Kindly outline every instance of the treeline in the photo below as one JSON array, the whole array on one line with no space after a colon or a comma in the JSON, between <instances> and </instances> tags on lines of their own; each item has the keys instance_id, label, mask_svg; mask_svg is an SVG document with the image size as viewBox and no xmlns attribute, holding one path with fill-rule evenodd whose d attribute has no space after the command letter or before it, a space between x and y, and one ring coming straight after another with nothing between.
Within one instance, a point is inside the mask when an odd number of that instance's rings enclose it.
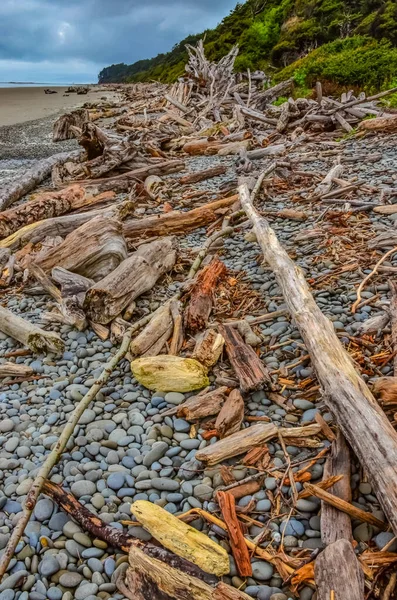
<instances>
[{"instance_id":1,"label":"treeline","mask_svg":"<svg viewBox=\"0 0 397 600\"><path fill-rule=\"evenodd\" d=\"M275 80L295 74L299 86L310 85L314 78L319 77L339 85L357 85L378 88L390 82L397 73L397 2L392 0L248 0L238 5L216 28L184 39L169 52L151 59L139 61L131 65L119 64L103 69L99 75L99 82L131 82L155 80L171 83L184 73L184 66L187 58L185 44L195 44L200 37L205 37L206 54L212 60L218 60L227 53L234 44L239 43L240 52L236 62L236 70L261 69L274 74Z\"/></svg>"}]
</instances>

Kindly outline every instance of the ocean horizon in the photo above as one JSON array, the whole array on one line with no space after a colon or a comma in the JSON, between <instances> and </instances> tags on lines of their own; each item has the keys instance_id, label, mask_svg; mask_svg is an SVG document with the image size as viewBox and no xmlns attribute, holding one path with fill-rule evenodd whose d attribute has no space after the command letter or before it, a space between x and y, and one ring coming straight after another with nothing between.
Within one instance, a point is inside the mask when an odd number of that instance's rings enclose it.
<instances>
[{"instance_id":1,"label":"ocean horizon","mask_svg":"<svg viewBox=\"0 0 397 600\"><path fill-rule=\"evenodd\" d=\"M41 82L4 82L0 81L0 88L5 88L28 87L41 87L45 86L52 87L64 87L74 85L78 86L79 85L93 85L93 83L73 83L65 82L67 83Z\"/></svg>"}]
</instances>

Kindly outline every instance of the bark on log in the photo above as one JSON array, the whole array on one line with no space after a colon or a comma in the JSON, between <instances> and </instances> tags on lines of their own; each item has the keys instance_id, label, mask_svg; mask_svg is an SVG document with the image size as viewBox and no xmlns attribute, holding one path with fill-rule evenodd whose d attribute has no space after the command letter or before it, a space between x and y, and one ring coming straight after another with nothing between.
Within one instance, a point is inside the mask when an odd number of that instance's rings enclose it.
<instances>
[{"instance_id":1,"label":"bark on log","mask_svg":"<svg viewBox=\"0 0 397 600\"><path fill-rule=\"evenodd\" d=\"M219 166L212 167L202 171L197 171L190 174L182 177L179 181L180 184L184 185L188 184L195 183L222 175L226 173L228 167L221 165L217 165Z\"/></svg>"},{"instance_id":2,"label":"bark on log","mask_svg":"<svg viewBox=\"0 0 397 600\"><path fill-rule=\"evenodd\" d=\"M52 332L48 332L25 320L5 308L0 306L0 331L13 338L29 348L34 352L38 354L45 353L53 353L60 356L64 351L64 343L58 335Z\"/></svg>"},{"instance_id":3,"label":"bark on log","mask_svg":"<svg viewBox=\"0 0 397 600\"><path fill-rule=\"evenodd\" d=\"M208 368L215 365L219 359L222 352L225 340L222 336L213 329L207 329L204 333L197 341L197 342L191 357L197 360Z\"/></svg>"},{"instance_id":4,"label":"bark on log","mask_svg":"<svg viewBox=\"0 0 397 600\"><path fill-rule=\"evenodd\" d=\"M219 327L219 331L225 340L225 346L227 354L240 383L240 387L243 393L258 390L267 385L271 388L272 384L270 376L268 371L253 349L245 343L238 332L232 327L225 325Z\"/></svg>"},{"instance_id":5,"label":"bark on log","mask_svg":"<svg viewBox=\"0 0 397 600\"><path fill-rule=\"evenodd\" d=\"M88 290L85 300L84 307L89 318L94 321L105 325L118 315L129 305L131 301L152 288L159 278L174 266L176 259L176 255L173 238L166 238L139 247L137 251L124 261L111 273Z\"/></svg>"},{"instance_id":6,"label":"bark on log","mask_svg":"<svg viewBox=\"0 0 397 600\"><path fill-rule=\"evenodd\" d=\"M297 440L302 437L307 437L315 435L321 431L321 427L317 424L294 428L279 428L272 423L267 424L258 424L235 433L197 452L196 459L202 461L209 465L215 465L222 461L244 453L259 445L263 444L274 437L277 437L279 433L285 438Z\"/></svg>"},{"instance_id":7,"label":"bark on log","mask_svg":"<svg viewBox=\"0 0 397 600\"><path fill-rule=\"evenodd\" d=\"M241 577L252 577L252 567L249 553L240 524L237 518L235 503L235 499L233 495L227 492L222 491L218 491L216 495L216 499L221 510L223 521L225 522L229 536L229 541L238 572Z\"/></svg>"},{"instance_id":8,"label":"bark on log","mask_svg":"<svg viewBox=\"0 0 397 600\"><path fill-rule=\"evenodd\" d=\"M102 216L110 219L123 220L134 213L135 207L134 202L126 201L121 203L113 204L108 207L80 213L45 219L23 227L0 242L0 248L9 248L13 250L20 248L29 242L35 244L43 240L47 237L55 237L59 236L64 237L85 223L98 216Z\"/></svg>"},{"instance_id":9,"label":"bark on log","mask_svg":"<svg viewBox=\"0 0 397 600\"><path fill-rule=\"evenodd\" d=\"M221 438L224 438L234 433L239 431L244 418L244 411L245 407L243 398L238 390L232 390L221 410L215 422L215 428L219 433Z\"/></svg>"},{"instance_id":10,"label":"bark on log","mask_svg":"<svg viewBox=\"0 0 397 600\"><path fill-rule=\"evenodd\" d=\"M118 221L99 216L86 223L67 236L61 244L49 250L42 256L35 261L43 270L48 272L54 267L59 266L97 281L111 273L127 258L127 249L122 233L122 225Z\"/></svg>"},{"instance_id":11,"label":"bark on log","mask_svg":"<svg viewBox=\"0 0 397 600\"><path fill-rule=\"evenodd\" d=\"M345 598L351 600L363 600L364 596L364 575L350 542L345 539L340 539L327 547L319 556L315 562L315 579L317 587L317 592L318 600L328 600L332 598L329 592L333 591L335 600Z\"/></svg>"},{"instance_id":12,"label":"bark on log","mask_svg":"<svg viewBox=\"0 0 397 600\"><path fill-rule=\"evenodd\" d=\"M222 387L204 394L191 397L188 400L178 407L177 416L181 417L190 422L195 422L208 416L217 415L220 411L227 398L227 387Z\"/></svg>"},{"instance_id":13,"label":"bark on log","mask_svg":"<svg viewBox=\"0 0 397 600\"><path fill-rule=\"evenodd\" d=\"M324 390L325 402L334 415L343 434L362 464L381 505L395 533L397 533L397 434L378 405L367 386L355 369L351 360L336 335L333 325L323 314L314 301L302 272L296 267L278 241L275 233L264 218L260 217L252 205L247 186L240 186L241 204L252 222L266 261L274 272L290 313L299 328L317 374L318 379Z\"/></svg>"},{"instance_id":14,"label":"bark on log","mask_svg":"<svg viewBox=\"0 0 397 600\"><path fill-rule=\"evenodd\" d=\"M50 176L53 166L64 162L73 158L78 158L80 155L80 151L75 151L71 152L66 152L54 155L48 158L42 160L32 167L24 172L21 176L7 184L2 184L2 188L0 192L0 211L4 211L9 206L33 190L43 181Z\"/></svg>"},{"instance_id":15,"label":"bark on log","mask_svg":"<svg viewBox=\"0 0 397 600\"><path fill-rule=\"evenodd\" d=\"M87 109L82 108L66 113L58 118L53 125L53 142L62 141L75 138L75 134L71 131L70 126L78 127L81 129L85 123L89 121L89 114Z\"/></svg>"},{"instance_id":16,"label":"bark on log","mask_svg":"<svg viewBox=\"0 0 397 600\"><path fill-rule=\"evenodd\" d=\"M74 210L91 207L106 202L108 203L115 199L116 192L125 190L126 188L124 181L121 190L116 185L114 190L109 190L109 184L100 184L96 186L82 186L78 184L74 184L56 192L46 192L39 195L34 199L15 208L0 213L0 237L3 238L9 236L24 226L46 219L57 217Z\"/></svg>"},{"instance_id":17,"label":"bark on log","mask_svg":"<svg viewBox=\"0 0 397 600\"><path fill-rule=\"evenodd\" d=\"M232 205L239 197L235 195L230 197L212 202L187 212L172 212L158 216L145 218L140 220L136 220L126 221L123 226L123 233L126 238L147 237L184 234L195 229L202 227L217 220L219 216L216 211Z\"/></svg>"},{"instance_id":18,"label":"bark on log","mask_svg":"<svg viewBox=\"0 0 397 600\"><path fill-rule=\"evenodd\" d=\"M203 268L198 275L190 293L190 300L185 312L185 325L188 331L193 332L204 329L207 325L208 320L212 309L214 291L220 278L226 274L226 268L224 264L218 257L214 257L209 265Z\"/></svg>"}]
</instances>

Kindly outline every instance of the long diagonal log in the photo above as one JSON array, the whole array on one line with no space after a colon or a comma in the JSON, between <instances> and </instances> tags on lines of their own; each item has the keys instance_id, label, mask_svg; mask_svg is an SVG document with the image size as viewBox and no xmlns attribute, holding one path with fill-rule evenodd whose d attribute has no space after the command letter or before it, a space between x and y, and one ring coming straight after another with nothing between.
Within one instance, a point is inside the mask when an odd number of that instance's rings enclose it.
<instances>
[{"instance_id":1,"label":"long diagonal log","mask_svg":"<svg viewBox=\"0 0 397 600\"><path fill-rule=\"evenodd\" d=\"M340 342L331 323L323 314L315 302L303 274L290 258L277 239L276 235L266 220L259 215L251 203L248 187L243 185L239 188L241 203L252 223L265 258L274 273L284 297L291 316L298 326L324 392L325 402L334 415L343 434L362 464L381 505L395 533L397 534L397 434L380 408L366 384L356 371L352 361Z\"/></svg>"},{"instance_id":2,"label":"long diagonal log","mask_svg":"<svg viewBox=\"0 0 397 600\"><path fill-rule=\"evenodd\" d=\"M158 216L150 217L138 220L129 220L124 223L123 232L125 237L131 239L138 237L151 237L155 236L184 234L190 231L209 224L215 221L219 216L215 211L228 207L235 203L238 198L237 194L226 198L212 202L187 212L172 212Z\"/></svg>"},{"instance_id":3,"label":"long diagonal log","mask_svg":"<svg viewBox=\"0 0 397 600\"><path fill-rule=\"evenodd\" d=\"M73 151L56 154L48 158L42 160L32 167L28 169L14 181L14 180L7 184L2 184L2 188L0 192L0 211L4 211L9 206L34 189L43 181L50 176L53 166L64 162L72 158L76 158L80 155L80 151Z\"/></svg>"}]
</instances>

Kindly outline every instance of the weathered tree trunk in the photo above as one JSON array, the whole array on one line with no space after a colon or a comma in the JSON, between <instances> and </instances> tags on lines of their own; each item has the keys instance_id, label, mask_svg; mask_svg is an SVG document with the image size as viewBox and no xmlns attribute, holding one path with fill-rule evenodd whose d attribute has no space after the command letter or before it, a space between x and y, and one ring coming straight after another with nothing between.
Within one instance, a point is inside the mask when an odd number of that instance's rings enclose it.
<instances>
[{"instance_id":1,"label":"weathered tree trunk","mask_svg":"<svg viewBox=\"0 0 397 600\"><path fill-rule=\"evenodd\" d=\"M66 237L64 241L56 247L49 250L34 261L45 271L49 271L54 267L59 266L97 281L105 277L117 268L119 264L127 258L127 249L122 233L122 227L120 222L102 216L98 216L78 228Z\"/></svg>"},{"instance_id":2,"label":"weathered tree trunk","mask_svg":"<svg viewBox=\"0 0 397 600\"><path fill-rule=\"evenodd\" d=\"M86 212L45 219L23 227L0 242L0 248L8 248L15 250L22 247L29 242L35 244L43 240L47 237L65 236L71 233L80 226L98 216L121 221L134 213L135 205L132 201L126 201L121 203L113 204L107 207Z\"/></svg>"},{"instance_id":3,"label":"weathered tree trunk","mask_svg":"<svg viewBox=\"0 0 397 600\"><path fill-rule=\"evenodd\" d=\"M258 390L267 385L271 387L272 385L271 379L268 371L253 349L245 343L238 332L232 327L225 325L219 327L219 331L225 340L225 346L227 354L234 370L239 380L242 392L247 393L251 391Z\"/></svg>"},{"instance_id":4,"label":"weathered tree trunk","mask_svg":"<svg viewBox=\"0 0 397 600\"><path fill-rule=\"evenodd\" d=\"M355 369L351 360L336 335L333 325L323 314L313 299L302 272L294 264L279 243L275 234L265 219L260 217L251 204L248 188L244 185L240 187L241 204L254 225L254 229L266 260L274 272L292 317L299 328L317 374L318 379L324 390L324 399L335 417L342 432L363 466L381 505L395 533L397 534L397 434L376 402L367 386Z\"/></svg>"},{"instance_id":5,"label":"weathered tree trunk","mask_svg":"<svg viewBox=\"0 0 397 600\"><path fill-rule=\"evenodd\" d=\"M174 241L171 237L142 245L135 253L125 260L112 272L106 277L92 287L87 293L84 305L87 314L90 319L101 324L107 324L115 317L133 300L153 287L157 280L174 266L176 259L176 253L174 247Z\"/></svg>"},{"instance_id":6,"label":"weathered tree trunk","mask_svg":"<svg viewBox=\"0 0 397 600\"><path fill-rule=\"evenodd\" d=\"M232 205L239 197L235 195L230 197L212 202L187 212L172 212L158 216L150 217L139 220L126 221L123 227L123 231L126 238L147 237L184 234L195 229L202 227L216 220L219 216L216 211Z\"/></svg>"},{"instance_id":7,"label":"weathered tree trunk","mask_svg":"<svg viewBox=\"0 0 397 600\"><path fill-rule=\"evenodd\" d=\"M56 192L47 192L40 194L34 199L15 208L0 213L0 237L4 238L12 234L28 224L32 224L45 219L57 217L71 211L86 207L94 206L103 203L110 202L114 199L117 192L126 190L126 186L122 185L120 190L115 184L113 189L109 191L109 184L100 184L97 186L82 186L78 184L74 184Z\"/></svg>"},{"instance_id":8,"label":"weathered tree trunk","mask_svg":"<svg viewBox=\"0 0 397 600\"><path fill-rule=\"evenodd\" d=\"M52 353L59 355L63 353L64 349L64 343L58 335L52 332L48 332L25 320L5 308L0 306L0 331L13 338L29 348L34 352L39 354L44 353Z\"/></svg>"},{"instance_id":9,"label":"weathered tree trunk","mask_svg":"<svg viewBox=\"0 0 397 600\"><path fill-rule=\"evenodd\" d=\"M66 152L54 155L48 158L42 160L32 167L24 172L21 176L7 184L2 184L2 188L0 192L0 211L4 211L9 206L33 190L43 181L50 176L53 166L64 162L70 159L80 157L80 151L74 151L72 152Z\"/></svg>"},{"instance_id":10,"label":"weathered tree trunk","mask_svg":"<svg viewBox=\"0 0 397 600\"><path fill-rule=\"evenodd\" d=\"M75 134L71 131L70 126L78 127L81 129L85 123L89 121L89 114L87 109L81 108L68 113L66 113L58 118L54 123L53 128L53 142L62 141L75 138Z\"/></svg>"},{"instance_id":11,"label":"weathered tree trunk","mask_svg":"<svg viewBox=\"0 0 397 600\"><path fill-rule=\"evenodd\" d=\"M190 294L190 300L185 312L185 326L191 333L205 328L212 310L214 290L220 278L226 274L226 268L224 264L218 257L214 257L209 265L203 268L197 277Z\"/></svg>"},{"instance_id":12,"label":"weathered tree trunk","mask_svg":"<svg viewBox=\"0 0 397 600\"><path fill-rule=\"evenodd\" d=\"M204 462L209 465L215 465L222 461L244 453L259 445L263 444L274 437L277 437L279 433L284 437L288 437L289 440L312 436L317 434L321 431L321 427L317 424L294 428L279 428L272 423L266 424L261 423L237 432L197 452L195 457L199 460Z\"/></svg>"}]
</instances>

